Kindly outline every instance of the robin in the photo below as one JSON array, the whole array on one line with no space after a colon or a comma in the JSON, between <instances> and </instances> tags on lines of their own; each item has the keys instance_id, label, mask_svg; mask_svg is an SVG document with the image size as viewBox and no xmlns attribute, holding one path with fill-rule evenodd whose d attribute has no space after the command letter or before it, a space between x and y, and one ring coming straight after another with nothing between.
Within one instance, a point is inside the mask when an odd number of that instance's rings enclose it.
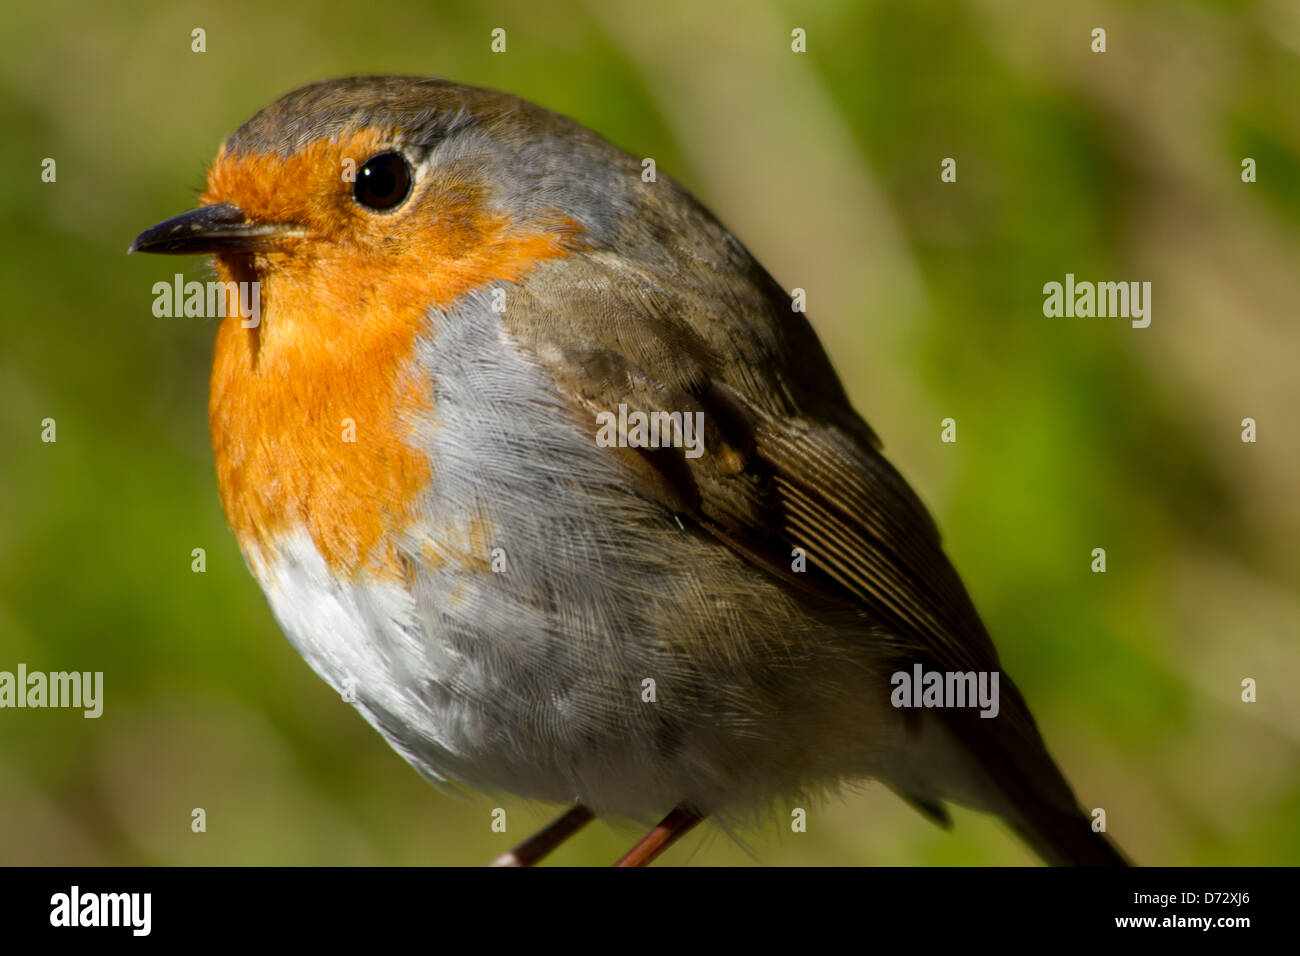
<instances>
[{"instance_id":1,"label":"robin","mask_svg":"<svg viewBox=\"0 0 1300 956\"><path fill-rule=\"evenodd\" d=\"M221 145L197 209L144 231L130 251L213 255L221 280L257 290L257 322L232 301L217 333L209 412L220 494L230 526L283 631L304 657L422 776L574 807L497 863L530 865L596 815L661 821L619 864L645 865L705 816L736 819L766 805L858 779L880 779L930 819L948 825L947 801L997 813L1051 864L1123 864L1123 857L1094 829L1049 753L918 498L881 453L879 439L853 409L812 328L784 290L706 208L666 176L644 181L641 162L574 122L511 95L430 78L362 77L308 84L264 108Z\"/></svg>"}]
</instances>

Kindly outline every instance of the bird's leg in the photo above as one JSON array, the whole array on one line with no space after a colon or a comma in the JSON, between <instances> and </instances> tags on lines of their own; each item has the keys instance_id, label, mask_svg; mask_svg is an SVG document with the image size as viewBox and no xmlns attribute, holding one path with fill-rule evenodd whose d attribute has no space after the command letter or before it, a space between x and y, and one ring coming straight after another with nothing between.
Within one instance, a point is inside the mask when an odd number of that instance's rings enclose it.
<instances>
[{"instance_id":1,"label":"bird's leg","mask_svg":"<svg viewBox=\"0 0 1300 956\"><path fill-rule=\"evenodd\" d=\"M549 825L508 852L492 860L487 866L499 867L530 866L538 862L563 842L593 819L593 813L584 806L576 805Z\"/></svg>"},{"instance_id":2,"label":"bird's leg","mask_svg":"<svg viewBox=\"0 0 1300 956\"><path fill-rule=\"evenodd\" d=\"M614 865L618 867L641 867L649 864L704 818L696 812L683 807L677 807Z\"/></svg>"}]
</instances>

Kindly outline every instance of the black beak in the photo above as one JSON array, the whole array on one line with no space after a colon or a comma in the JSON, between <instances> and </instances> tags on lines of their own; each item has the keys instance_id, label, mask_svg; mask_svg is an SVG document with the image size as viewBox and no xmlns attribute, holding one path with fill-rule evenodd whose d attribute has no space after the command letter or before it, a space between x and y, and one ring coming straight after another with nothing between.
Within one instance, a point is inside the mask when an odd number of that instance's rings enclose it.
<instances>
[{"instance_id":1,"label":"black beak","mask_svg":"<svg viewBox=\"0 0 1300 956\"><path fill-rule=\"evenodd\" d=\"M206 254L224 252L250 252L275 250L278 246L278 240L288 235L301 234L301 230L292 225L248 223L242 209L230 203L222 203L202 207L165 221L142 232L128 248L128 254L139 252L174 254Z\"/></svg>"}]
</instances>

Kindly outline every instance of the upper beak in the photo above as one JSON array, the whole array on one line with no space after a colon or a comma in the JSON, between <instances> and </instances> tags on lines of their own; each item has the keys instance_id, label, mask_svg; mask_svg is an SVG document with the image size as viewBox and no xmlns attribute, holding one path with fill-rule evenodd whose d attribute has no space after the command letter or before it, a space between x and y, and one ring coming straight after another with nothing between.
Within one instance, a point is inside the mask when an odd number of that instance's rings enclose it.
<instances>
[{"instance_id":1,"label":"upper beak","mask_svg":"<svg viewBox=\"0 0 1300 956\"><path fill-rule=\"evenodd\" d=\"M130 245L128 253L141 252L175 254L205 254L229 251L242 252L265 251L276 249L281 238L302 233L296 226L284 224L258 224L248 222L243 211L231 203L221 203L201 207L163 222L143 231Z\"/></svg>"}]
</instances>

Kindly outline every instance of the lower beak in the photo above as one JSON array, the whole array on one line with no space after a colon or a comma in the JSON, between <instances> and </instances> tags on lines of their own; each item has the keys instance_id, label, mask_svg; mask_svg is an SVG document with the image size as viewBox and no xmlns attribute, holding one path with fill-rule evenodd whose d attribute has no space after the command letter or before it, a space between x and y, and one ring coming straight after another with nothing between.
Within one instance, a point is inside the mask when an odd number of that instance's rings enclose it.
<instances>
[{"instance_id":1,"label":"lower beak","mask_svg":"<svg viewBox=\"0 0 1300 956\"><path fill-rule=\"evenodd\" d=\"M276 250L284 237L302 234L302 230L290 224L260 224L248 222L243 211L231 203L220 203L202 207L165 221L142 232L128 248L128 254L139 252L171 254L207 254L225 252L251 252Z\"/></svg>"}]
</instances>

